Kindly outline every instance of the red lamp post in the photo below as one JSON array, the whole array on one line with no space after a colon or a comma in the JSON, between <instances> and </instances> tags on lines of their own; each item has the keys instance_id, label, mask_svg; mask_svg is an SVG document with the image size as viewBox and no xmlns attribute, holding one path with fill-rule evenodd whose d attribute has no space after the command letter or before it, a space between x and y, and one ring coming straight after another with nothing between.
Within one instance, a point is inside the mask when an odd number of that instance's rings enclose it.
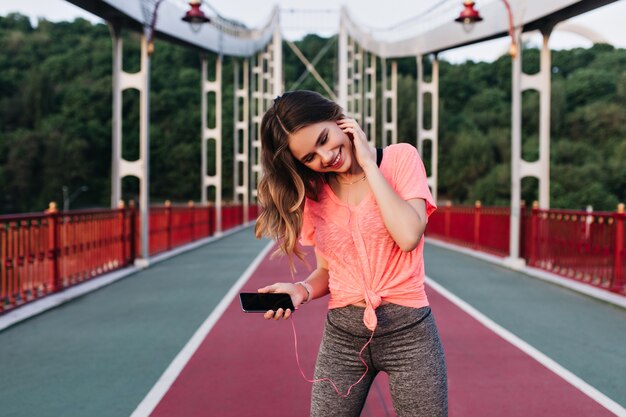
<instances>
[{"instance_id":1,"label":"red lamp post","mask_svg":"<svg viewBox=\"0 0 626 417\"><path fill-rule=\"evenodd\" d=\"M462 23L467 31L475 23L483 20L478 11L474 8L475 2L471 0L465 0L463 10L455 21ZM511 45L508 53L514 58L517 56L517 46L515 41L515 37L513 17L510 5L508 0L502 0L507 12L509 22L509 35L511 39Z\"/></svg>"},{"instance_id":2,"label":"red lamp post","mask_svg":"<svg viewBox=\"0 0 626 417\"><path fill-rule=\"evenodd\" d=\"M483 20L478 11L474 9L475 2L471 0L466 0L464 3L464 10L460 13L459 17L454 20L461 23L466 27L466 25L471 25L475 23Z\"/></svg>"},{"instance_id":3,"label":"red lamp post","mask_svg":"<svg viewBox=\"0 0 626 417\"><path fill-rule=\"evenodd\" d=\"M185 14L182 18L182 20L187 22L192 25L200 25L204 23L208 23L211 21L204 13L200 8L202 1L200 0L189 0L190 9Z\"/></svg>"}]
</instances>

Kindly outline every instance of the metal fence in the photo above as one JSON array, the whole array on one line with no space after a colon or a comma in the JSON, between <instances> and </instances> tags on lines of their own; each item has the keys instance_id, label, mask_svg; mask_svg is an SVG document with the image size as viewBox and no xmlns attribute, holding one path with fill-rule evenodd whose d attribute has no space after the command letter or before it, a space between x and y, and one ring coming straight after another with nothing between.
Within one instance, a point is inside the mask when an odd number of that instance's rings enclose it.
<instances>
[{"instance_id":1,"label":"metal fence","mask_svg":"<svg viewBox=\"0 0 626 417\"><path fill-rule=\"evenodd\" d=\"M525 259L527 265L531 266L617 293L626 295L626 240L624 232L624 225L626 218L623 205L620 205L616 212L592 212L568 210L542 210L537 208L523 209L520 239L520 256ZM430 217L426 232L426 236L504 257L509 255L509 235L510 209L506 207L482 207L479 202L474 206L443 206Z\"/></svg>"},{"instance_id":2,"label":"metal fence","mask_svg":"<svg viewBox=\"0 0 626 417\"><path fill-rule=\"evenodd\" d=\"M622 212L591 212L568 210L541 210L536 208L531 211L525 224L525 256L527 264L542 269L618 293L626 294L626 272L624 265L626 259L624 225L626 215Z\"/></svg>"},{"instance_id":3,"label":"metal fence","mask_svg":"<svg viewBox=\"0 0 626 417\"><path fill-rule=\"evenodd\" d=\"M482 207L479 202L474 206L455 206L447 205L440 208L431 215L427 227L426 233L429 237L433 237L459 245L505 257L509 252L509 235L510 207Z\"/></svg>"},{"instance_id":4,"label":"metal fence","mask_svg":"<svg viewBox=\"0 0 626 417\"><path fill-rule=\"evenodd\" d=\"M0 216L0 313L100 275L133 264L139 246L139 217L135 208L121 208L113 210L87 210ZM523 210L520 241L521 255L528 265L620 294L626 295L626 239L624 231L626 216L622 207L615 212L591 212L568 210L541 210L537 208ZM510 213L508 207L483 207L478 203L474 206L443 206L430 217L426 232L427 236L503 257L509 254L509 231ZM150 256L216 234L216 211L214 206L159 206L150 208ZM244 224L244 207L240 205L223 205L222 210L222 231ZM249 206L247 218L253 221L258 215L258 206Z\"/></svg>"},{"instance_id":5,"label":"metal fence","mask_svg":"<svg viewBox=\"0 0 626 417\"><path fill-rule=\"evenodd\" d=\"M133 264L140 246L140 219L135 208L112 209L59 212L55 210L39 213L0 216L0 314L51 293L57 292L105 273ZM212 206L168 206L150 207L150 227L149 244L151 256L214 234L216 230L216 209ZM241 225L244 221L244 208L240 205L227 205L222 207L222 231ZM250 206L247 219L254 220L258 213L258 207Z\"/></svg>"}]
</instances>

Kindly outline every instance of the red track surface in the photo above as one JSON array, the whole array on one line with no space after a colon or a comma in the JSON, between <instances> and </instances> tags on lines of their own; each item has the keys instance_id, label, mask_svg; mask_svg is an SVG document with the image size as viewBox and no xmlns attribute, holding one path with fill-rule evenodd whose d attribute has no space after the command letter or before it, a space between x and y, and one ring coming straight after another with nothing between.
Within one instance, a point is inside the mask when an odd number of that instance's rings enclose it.
<instances>
[{"instance_id":1,"label":"red track surface","mask_svg":"<svg viewBox=\"0 0 626 417\"><path fill-rule=\"evenodd\" d=\"M311 384L302 379L296 363L291 325L288 321L266 322L260 315L242 313L236 298L224 313L151 415L155 417L245 417L291 417L308 415ZM429 290L428 294L444 345L449 373L450 417L522 417L537 416L564 417L613 416L610 412L533 359L489 330L436 292ZM307 377L311 378L317 350L320 342L326 308L325 300L319 300L297 311L295 317L301 363ZM289 279L286 261L265 259L242 289L251 291L275 281ZM381 374L372 388L362 417L394 416L385 375ZM306 276L305 267L300 267L300 276Z\"/></svg>"}]
</instances>

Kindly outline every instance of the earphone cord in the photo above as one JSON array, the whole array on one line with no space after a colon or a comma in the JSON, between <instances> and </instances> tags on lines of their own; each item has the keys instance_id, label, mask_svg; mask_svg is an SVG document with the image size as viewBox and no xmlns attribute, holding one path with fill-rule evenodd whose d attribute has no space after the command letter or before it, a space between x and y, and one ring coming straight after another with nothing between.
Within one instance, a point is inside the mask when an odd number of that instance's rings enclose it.
<instances>
[{"instance_id":1,"label":"earphone cord","mask_svg":"<svg viewBox=\"0 0 626 417\"><path fill-rule=\"evenodd\" d=\"M292 317L291 323L293 332L294 340L295 351L296 361L300 372L304 380L311 383L315 383L319 382L328 381L332 386L338 396L345 398L349 396L351 389L362 381L368 372L369 368L367 364L363 359L362 354L365 349L370 343L373 337L374 333L373 331L368 341L362 348L359 353L359 357L360 361L364 364L365 368L364 372L358 380L358 381L351 385L345 393L341 393L340 391L332 379L330 378L309 379L305 374L301 366L298 351L297 335L295 325Z\"/></svg>"},{"instance_id":2,"label":"earphone cord","mask_svg":"<svg viewBox=\"0 0 626 417\"><path fill-rule=\"evenodd\" d=\"M294 338L294 344L296 360L300 373L305 381L312 383L327 381L331 384L337 395L344 398L348 397L353 387L359 384L365 377L369 370L369 367L363 358L362 354L365 349L371 342L374 335L374 330L372 333L366 344L360 349L358 357L365 367L365 370L359 379L349 387L345 393L342 393L331 378L310 379L305 374L301 366L298 351L298 347L297 334L293 316L292 318L291 325ZM349 215L348 222L349 229L351 229L351 217L352 211L349 206L349 189L347 192L347 198ZM292 279L295 283L295 277L293 271L291 273ZM365 279L362 272L361 276L363 280L363 284L366 285ZM367 291L365 291L366 296L369 303L369 296Z\"/></svg>"}]
</instances>

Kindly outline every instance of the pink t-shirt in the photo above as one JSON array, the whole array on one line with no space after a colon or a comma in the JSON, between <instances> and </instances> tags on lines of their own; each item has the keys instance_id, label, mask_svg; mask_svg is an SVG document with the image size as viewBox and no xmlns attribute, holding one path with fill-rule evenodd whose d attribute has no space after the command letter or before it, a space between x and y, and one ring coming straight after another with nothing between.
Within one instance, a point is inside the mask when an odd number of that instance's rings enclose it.
<instances>
[{"instance_id":1,"label":"pink t-shirt","mask_svg":"<svg viewBox=\"0 0 626 417\"><path fill-rule=\"evenodd\" d=\"M424 289L423 238L412 252L402 252L385 227L375 196L370 191L358 205L350 206L340 200L326 183L317 201L306 199L300 243L307 246L315 246L317 251L328 261L330 298L329 308L339 308L365 300L367 305L364 314L364 323L371 331L375 329L377 322L375 310L383 301L415 308L427 306L428 302ZM399 196L406 200L419 198L425 200L427 217L437 208L429 191L425 169L416 148L408 144L394 144L384 149L380 171Z\"/></svg>"}]
</instances>

